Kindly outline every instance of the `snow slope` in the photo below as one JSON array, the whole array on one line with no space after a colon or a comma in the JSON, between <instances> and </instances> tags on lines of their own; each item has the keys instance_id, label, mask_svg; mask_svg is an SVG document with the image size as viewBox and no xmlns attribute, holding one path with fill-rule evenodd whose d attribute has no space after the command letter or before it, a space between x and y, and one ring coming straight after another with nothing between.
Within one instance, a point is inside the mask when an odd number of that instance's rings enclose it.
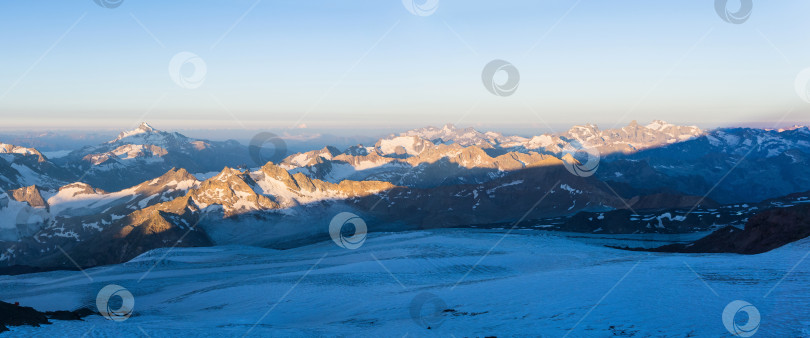
<instances>
[{"instance_id":1,"label":"snow slope","mask_svg":"<svg viewBox=\"0 0 810 338\"><path fill-rule=\"evenodd\" d=\"M406 336L623 336L730 336L720 319L725 306L735 300L746 300L758 308L762 318L757 337L810 335L810 262L796 265L810 249L810 240L805 240L756 256L655 254L608 249L593 242L541 231L515 231L499 242L505 232L448 229L394 234L372 233L360 250L343 250L331 241L284 251L245 247L162 249L149 252L126 264L88 269L89 278L80 272L58 272L0 277L0 299L44 310L70 309L94 304L97 292L108 283L125 286L135 297L134 315L123 323L92 316L81 322L60 321L39 328L15 327L6 336L181 336ZM425 292L433 294L447 305L430 330L411 319L412 301Z\"/></svg>"}]
</instances>

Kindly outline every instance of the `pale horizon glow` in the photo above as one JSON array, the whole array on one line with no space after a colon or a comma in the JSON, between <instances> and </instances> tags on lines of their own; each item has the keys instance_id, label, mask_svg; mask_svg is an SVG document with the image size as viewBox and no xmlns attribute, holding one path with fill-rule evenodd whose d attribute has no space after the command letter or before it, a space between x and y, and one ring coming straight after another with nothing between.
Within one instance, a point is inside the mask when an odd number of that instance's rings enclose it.
<instances>
[{"instance_id":1,"label":"pale horizon glow","mask_svg":"<svg viewBox=\"0 0 810 338\"><path fill-rule=\"evenodd\" d=\"M156 4L126 0L116 9L101 8L92 1L69 2L52 0L33 3L19 2L0 4L0 43L6 52L0 55L0 131L91 130L127 130L145 121L163 130L295 129L303 124L307 129L345 135L372 135L447 124L512 134L561 132L573 125L596 124L603 130L626 125L633 119L644 125L655 119L707 129L734 126L779 127L807 123L810 104L798 98L794 84L797 74L810 66L810 47L801 36L810 26L806 18L810 3L799 1L756 3L749 21L736 25L722 21L710 2L652 2L639 0L611 3L565 0L546 2L519 0L505 2L441 0L435 14L422 17L408 13L400 0L341 2L260 1L246 0L202 4L190 0ZM514 95L502 98L487 92L481 81L482 68L493 59L509 60L520 72L520 84ZM197 89L180 88L168 74L172 57L185 50L197 54L207 67L204 81ZM186 64L184 74L195 71Z\"/></svg>"}]
</instances>

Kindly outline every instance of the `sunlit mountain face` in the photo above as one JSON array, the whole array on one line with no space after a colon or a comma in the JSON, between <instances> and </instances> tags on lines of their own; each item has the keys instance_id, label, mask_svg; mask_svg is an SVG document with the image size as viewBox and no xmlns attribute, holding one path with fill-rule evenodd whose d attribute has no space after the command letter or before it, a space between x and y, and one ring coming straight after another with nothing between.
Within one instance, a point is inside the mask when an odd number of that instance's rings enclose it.
<instances>
[{"instance_id":1,"label":"sunlit mountain face","mask_svg":"<svg viewBox=\"0 0 810 338\"><path fill-rule=\"evenodd\" d=\"M125 0L46 1L0 3L0 245L0 337L107 336L185 337L413 337L810 337L810 159L810 49L800 35L810 27L808 2L755 3L751 0L680 3L649 2L399 0L347 2L323 1L138 2Z\"/></svg>"}]
</instances>

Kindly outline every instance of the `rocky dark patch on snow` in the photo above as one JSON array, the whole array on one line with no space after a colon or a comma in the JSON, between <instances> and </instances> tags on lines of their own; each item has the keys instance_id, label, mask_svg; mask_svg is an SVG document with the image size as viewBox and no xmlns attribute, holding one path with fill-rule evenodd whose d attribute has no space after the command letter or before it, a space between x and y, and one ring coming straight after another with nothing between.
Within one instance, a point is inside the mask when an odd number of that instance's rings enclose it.
<instances>
[{"instance_id":1,"label":"rocky dark patch on snow","mask_svg":"<svg viewBox=\"0 0 810 338\"><path fill-rule=\"evenodd\" d=\"M45 314L30 307L21 306L0 301L0 332L9 331L8 326L17 326L28 325L37 327L43 324L50 324L50 322Z\"/></svg>"},{"instance_id":2,"label":"rocky dark patch on snow","mask_svg":"<svg viewBox=\"0 0 810 338\"><path fill-rule=\"evenodd\" d=\"M51 324L49 319L58 320L81 320L85 317L96 313L88 308L83 308L72 311L63 311L41 312L36 310L31 307L21 306L18 304L13 304L0 301L0 332L9 331L9 326L20 326L27 325L37 327L46 324Z\"/></svg>"},{"instance_id":3,"label":"rocky dark patch on snow","mask_svg":"<svg viewBox=\"0 0 810 338\"><path fill-rule=\"evenodd\" d=\"M743 229L730 226L722 228L703 238L688 244L672 244L647 250L657 252L699 253L723 253L756 254L763 253L804 238L810 236L810 205L804 204L783 208L775 208L764 211L751 218ZM646 249L630 249L643 251Z\"/></svg>"}]
</instances>

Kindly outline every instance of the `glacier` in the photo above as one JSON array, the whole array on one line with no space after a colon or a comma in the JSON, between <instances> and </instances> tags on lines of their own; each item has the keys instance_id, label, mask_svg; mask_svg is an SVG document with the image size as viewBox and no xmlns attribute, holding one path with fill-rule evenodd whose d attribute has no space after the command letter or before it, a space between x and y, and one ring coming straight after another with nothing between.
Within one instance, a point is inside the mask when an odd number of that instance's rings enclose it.
<instances>
[{"instance_id":1,"label":"glacier","mask_svg":"<svg viewBox=\"0 0 810 338\"><path fill-rule=\"evenodd\" d=\"M622 251L603 246L621 241L633 246L634 236L600 236L529 230L438 229L395 233L370 233L364 245L355 251L339 248L331 240L285 251L245 246L225 246L202 248L166 248L149 251L128 262L80 271L57 271L0 278L0 298L43 311L94 307L97 293L108 284L122 285L134 295L134 315L122 323L91 315L83 321L57 321L41 327L12 327L5 335L37 337L66 336L282 336L542 336L559 337L606 336L731 336L721 319L726 305L739 299L755 305L762 317L756 336L810 336L810 262L805 261L810 251L810 237L760 255L712 254L669 254ZM425 308L413 309L426 294L435 299ZM430 309L430 304L442 304L438 312Z\"/></svg>"}]
</instances>

